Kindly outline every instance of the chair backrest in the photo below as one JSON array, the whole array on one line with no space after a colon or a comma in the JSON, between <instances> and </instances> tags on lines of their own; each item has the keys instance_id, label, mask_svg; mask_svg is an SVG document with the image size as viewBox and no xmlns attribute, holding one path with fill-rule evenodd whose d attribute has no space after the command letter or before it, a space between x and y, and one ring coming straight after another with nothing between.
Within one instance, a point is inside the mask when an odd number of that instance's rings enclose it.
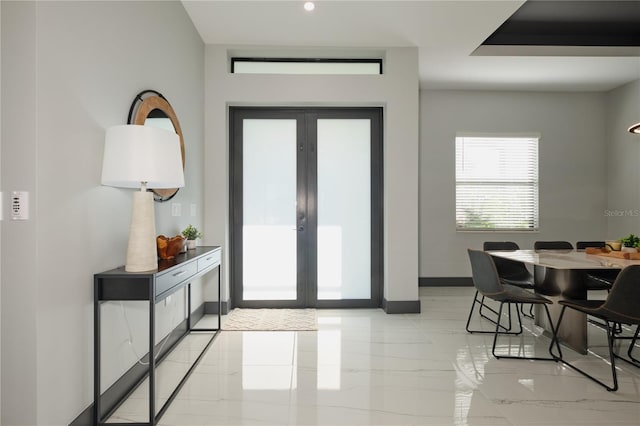
<instances>
[{"instance_id":1,"label":"chair backrest","mask_svg":"<svg viewBox=\"0 0 640 426\"><path fill-rule=\"evenodd\" d=\"M492 257L497 271L500 277L511 277L515 276L524 277L530 274L523 262L513 260L499 257ZM487 241L483 243L483 250L488 251L508 251L519 250L519 246L515 242L507 241L503 242Z\"/></svg>"},{"instance_id":2,"label":"chair backrest","mask_svg":"<svg viewBox=\"0 0 640 426\"><path fill-rule=\"evenodd\" d=\"M493 295L502 293L504 290L499 278L496 267L492 258L488 253L478 250L468 249L468 255L470 260L472 271L472 276L474 285L479 292L484 295Z\"/></svg>"},{"instance_id":3,"label":"chair backrest","mask_svg":"<svg viewBox=\"0 0 640 426\"><path fill-rule=\"evenodd\" d=\"M629 319L629 324L640 324L640 265L632 265L624 268L619 274L614 283L604 304L601 308L617 314Z\"/></svg>"},{"instance_id":4,"label":"chair backrest","mask_svg":"<svg viewBox=\"0 0 640 426\"><path fill-rule=\"evenodd\" d=\"M587 248L604 248L605 246L605 241L579 241L577 242L576 243L576 249L581 250L583 250Z\"/></svg>"},{"instance_id":5,"label":"chair backrest","mask_svg":"<svg viewBox=\"0 0 640 426\"><path fill-rule=\"evenodd\" d=\"M534 244L534 250L569 250L573 249L573 245L567 241L536 241Z\"/></svg>"},{"instance_id":6,"label":"chair backrest","mask_svg":"<svg viewBox=\"0 0 640 426\"><path fill-rule=\"evenodd\" d=\"M492 241L485 241L483 244L483 251L502 251L519 250L519 246L515 242L507 241L502 242Z\"/></svg>"}]
</instances>

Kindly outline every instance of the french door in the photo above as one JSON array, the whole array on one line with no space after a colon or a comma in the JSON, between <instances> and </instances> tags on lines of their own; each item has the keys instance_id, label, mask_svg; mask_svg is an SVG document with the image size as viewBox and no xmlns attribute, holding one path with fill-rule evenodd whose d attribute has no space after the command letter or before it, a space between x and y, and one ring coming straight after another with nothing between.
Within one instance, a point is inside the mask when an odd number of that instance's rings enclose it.
<instances>
[{"instance_id":1,"label":"french door","mask_svg":"<svg viewBox=\"0 0 640 426\"><path fill-rule=\"evenodd\" d=\"M234 307L378 307L382 302L382 108L271 108L231 107L230 112L230 148L231 296Z\"/></svg>"}]
</instances>

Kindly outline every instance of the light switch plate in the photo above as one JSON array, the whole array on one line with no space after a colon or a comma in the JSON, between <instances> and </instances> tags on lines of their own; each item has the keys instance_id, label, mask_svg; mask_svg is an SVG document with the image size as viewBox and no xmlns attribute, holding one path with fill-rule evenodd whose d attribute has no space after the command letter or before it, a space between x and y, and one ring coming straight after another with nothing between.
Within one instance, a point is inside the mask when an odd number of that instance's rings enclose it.
<instances>
[{"instance_id":1,"label":"light switch plate","mask_svg":"<svg viewBox=\"0 0 640 426\"><path fill-rule=\"evenodd\" d=\"M29 220L29 193L26 191L12 191L11 196L11 216L12 220Z\"/></svg>"},{"instance_id":2,"label":"light switch plate","mask_svg":"<svg viewBox=\"0 0 640 426\"><path fill-rule=\"evenodd\" d=\"M173 217L177 217L181 216L181 204L179 203L172 203L171 206L171 214Z\"/></svg>"}]
</instances>

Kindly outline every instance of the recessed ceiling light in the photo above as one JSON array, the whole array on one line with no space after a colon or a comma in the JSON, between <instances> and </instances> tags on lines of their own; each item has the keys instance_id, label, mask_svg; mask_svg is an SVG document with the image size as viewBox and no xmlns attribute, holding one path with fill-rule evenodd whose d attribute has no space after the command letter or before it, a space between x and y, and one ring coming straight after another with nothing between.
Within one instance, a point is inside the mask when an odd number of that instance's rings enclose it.
<instances>
[{"instance_id":1,"label":"recessed ceiling light","mask_svg":"<svg viewBox=\"0 0 640 426\"><path fill-rule=\"evenodd\" d=\"M636 123L628 128L628 131L635 134L640 134L640 123Z\"/></svg>"},{"instance_id":2,"label":"recessed ceiling light","mask_svg":"<svg viewBox=\"0 0 640 426\"><path fill-rule=\"evenodd\" d=\"M304 3L304 9L309 12L314 10L315 8L315 6L313 2L309 1Z\"/></svg>"}]
</instances>

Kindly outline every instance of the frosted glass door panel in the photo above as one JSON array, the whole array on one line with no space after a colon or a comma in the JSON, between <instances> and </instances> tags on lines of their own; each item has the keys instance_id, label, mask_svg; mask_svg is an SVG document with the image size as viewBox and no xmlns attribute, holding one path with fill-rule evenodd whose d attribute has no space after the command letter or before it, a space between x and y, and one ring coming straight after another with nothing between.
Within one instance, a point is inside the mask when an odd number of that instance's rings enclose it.
<instances>
[{"instance_id":1,"label":"frosted glass door panel","mask_svg":"<svg viewBox=\"0 0 640 426\"><path fill-rule=\"evenodd\" d=\"M371 136L370 131L371 123L370 119L319 119L317 123L317 223L317 264L318 300L329 299L371 299L371 294Z\"/></svg>"},{"instance_id":2,"label":"frosted glass door panel","mask_svg":"<svg viewBox=\"0 0 640 426\"><path fill-rule=\"evenodd\" d=\"M243 300L295 300L297 296L297 255L296 210L296 119L244 119L243 124L243 254Z\"/></svg>"}]
</instances>

